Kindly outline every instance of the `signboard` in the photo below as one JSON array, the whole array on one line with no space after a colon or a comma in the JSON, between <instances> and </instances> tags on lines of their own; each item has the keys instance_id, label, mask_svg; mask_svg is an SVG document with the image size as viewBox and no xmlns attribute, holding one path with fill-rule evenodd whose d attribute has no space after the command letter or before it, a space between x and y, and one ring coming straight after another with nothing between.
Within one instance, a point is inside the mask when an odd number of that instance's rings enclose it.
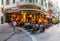
<instances>
[{"instance_id":1,"label":"signboard","mask_svg":"<svg viewBox=\"0 0 60 41\"><path fill-rule=\"evenodd\" d=\"M53 16L53 12L51 10L50 12L50 18L54 17Z\"/></svg>"},{"instance_id":2,"label":"signboard","mask_svg":"<svg viewBox=\"0 0 60 41\"><path fill-rule=\"evenodd\" d=\"M6 9L6 12L10 13L15 12L19 12L21 10L18 8L9 8L11 9Z\"/></svg>"}]
</instances>

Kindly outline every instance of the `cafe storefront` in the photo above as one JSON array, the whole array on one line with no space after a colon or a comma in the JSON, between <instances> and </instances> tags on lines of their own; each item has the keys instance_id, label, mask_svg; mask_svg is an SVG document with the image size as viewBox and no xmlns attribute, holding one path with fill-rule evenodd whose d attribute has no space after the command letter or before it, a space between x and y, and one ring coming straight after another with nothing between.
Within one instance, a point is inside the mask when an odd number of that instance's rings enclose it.
<instances>
[{"instance_id":1,"label":"cafe storefront","mask_svg":"<svg viewBox=\"0 0 60 41\"><path fill-rule=\"evenodd\" d=\"M45 20L46 15L39 12L38 13L35 11L30 11L32 12L28 11L27 12L25 11L21 11L23 12L18 12L10 13L6 13L6 21L13 21L14 20L18 22L24 21L22 22L43 22L44 18Z\"/></svg>"},{"instance_id":2,"label":"cafe storefront","mask_svg":"<svg viewBox=\"0 0 60 41\"><path fill-rule=\"evenodd\" d=\"M14 20L17 21L18 24L20 22L21 23L21 22L24 22L25 23L25 22L31 22L32 23L34 22L34 23L44 22L45 19L46 17L46 15L43 12L39 11L42 8L36 7L36 6L31 6L31 7L30 6L21 6L21 7L19 7L20 9L18 12L13 12L10 10L11 11L10 13L6 13L6 16L5 16L6 18L5 18L6 19L6 22L9 22L10 21L10 22ZM22 8L22 7L24 7ZM25 8L23 9L23 8ZM21 8L22 8L22 9ZM27 8L27 9L26 9Z\"/></svg>"}]
</instances>

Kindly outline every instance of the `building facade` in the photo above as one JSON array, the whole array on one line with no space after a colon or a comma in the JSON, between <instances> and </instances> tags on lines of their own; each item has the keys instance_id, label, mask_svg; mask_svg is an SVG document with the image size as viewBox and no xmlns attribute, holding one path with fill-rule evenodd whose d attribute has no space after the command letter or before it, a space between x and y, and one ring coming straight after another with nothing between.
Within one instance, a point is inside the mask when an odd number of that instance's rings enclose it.
<instances>
[{"instance_id":1,"label":"building facade","mask_svg":"<svg viewBox=\"0 0 60 41\"><path fill-rule=\"evenodd\" d=\"M36 15L35 15L37 13L48 11L48 0L0 0L0 14L1 14L1 16L5 14L5 16L9 14L6 14L7 13L11 14L11 13L17 13L19 12L22 13L23 15L20 15L23 16L23 19L21 19L25 21L29 14L32 14L32 15L30 15L30 18L31 16L34 16L32 17L34 21L36 18L35 17ZM7 19L6 19L7 20L8 18L6 17ZM4 11L5 13L3 13ZM26 13L29 13L29 14ZM21 18L20 16L19 16ZM24 13L24 14L23 13ZM35 13L35 14L34 13ZM15 14L14 14L15 15ZM27 14L27 15L26 14ZM13 16L13 15L12 15ZM18 15L17 16L18 16Z\"/></svg>"}]
</instances>

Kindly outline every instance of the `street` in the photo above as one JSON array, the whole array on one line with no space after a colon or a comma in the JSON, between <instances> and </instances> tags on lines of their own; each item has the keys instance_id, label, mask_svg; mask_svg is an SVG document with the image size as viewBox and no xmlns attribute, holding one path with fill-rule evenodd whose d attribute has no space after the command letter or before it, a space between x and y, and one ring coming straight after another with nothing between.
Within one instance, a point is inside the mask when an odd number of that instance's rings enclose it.
<instances>
[{"instance_id":1,"label":"street","mask_svg":"<svg viewBox=\"0 0 60 41\"><path fill-rule=\"evenodd\" d=\"M60 28L58 27L58 23L57 25L53 25L53 26L47 29L46 30L44 33L37 33L32 35L31 33L30 36L32 39L34 41L60 41L60 29L59 31ZM16 40L17 41L19 40L20 41L18 37L15 38ZM12 38L8 40L14 39ZM31 37L31 36L32 36L33 37Z\"/></svg>"},{"instance_id":2,"label":"street","mask_svg":"<svg viewBox=\"0 0 60 41\"><path fill-rule=\"evenodd\" d=\"M50 28L46 29L44 33L41 33L31 34L25 30L23 30L23 32L16 33L9 39L6 41L60 41L60 26L59 28L57 23L56 25L51 26ZM0 41L2 41L7 38L11 36L12 33L14 33L12 28L10 28L6 25L7 26L0 25L0 29L3 31L0 31ZM3 28L5 29L1 29L1 27Z\"/></svg>"},{"instance_id":3,"label":"street","mask_svg":"<svg viewBox=\"0 0 60 41\"><path fill-rule=\"evenodd\" d=\"M30 36L24 33L25 32L20 32L18 33L14 32L12 27L7 24L0 24L0 41L29 41L27 40L32 41Z\"/></svg>"},{"instance_id":4,"label":"street","mask_svg":"<svg viewBox=\"0 0 60 41\"><path fill-rule=\"evenodd\" d=\"M0 24L0 41L3 41L4 40L13 34L14 34L13 30L14 29L8 26L10 25L6 24Z\"/></svg>"},{"instance_id":5,"label":"street","mask_svg":"<svg viewBox=\"0 0 60 41\"><path fill-rule=\"evenodd\" d=\"M45 29L47 30L43 33L34 35L37 39L37 41L60 41L60 27L59 29L58 25L58 24L51 27L49 29Z\"/></svg>"},{"instance_id":6,"label":"street","mask_svg":"<svg viewBox=\"0 0 60 41\"><path fill-rule=\"evenodd\" d=\"M60 41L60 0L54 0L56 1L52 0L0 0L0 41Z\"/></svg>"}]
</instances>

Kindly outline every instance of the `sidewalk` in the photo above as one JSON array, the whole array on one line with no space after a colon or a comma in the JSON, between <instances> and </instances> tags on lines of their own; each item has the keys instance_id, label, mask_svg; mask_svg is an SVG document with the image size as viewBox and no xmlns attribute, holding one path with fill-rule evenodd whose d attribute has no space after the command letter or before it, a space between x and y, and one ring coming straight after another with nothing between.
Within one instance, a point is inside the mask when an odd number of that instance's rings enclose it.
<instances>
[{"instance_id":1,"label":"sidewalk","mask_svg":"<svg viewBox=\"0 0 60 41\"><path fill-rule=\"evenodd\" d=\"M14 34L13 28L12 28L6 23L4 24L0 24L0 41L4 41L3 40L9 37L13 34Z\"/></svg>"},{"instance_id":2,"label":"sidewalk","mask_svg":"<svg viewBox=\"0 0 60 41\"><path fill-rule=\"evenodd\" d=\"M23 32L22 33L16 34L6 41L32 41L31 37Z\"/></svg>"},{"instance_id":3,"label":"sidewalk","mask_svg":"<svg viewBox=\"0 0 60 41\"><path fill-rule=\"evenodd\" d=\"M9 39L6 41L32 41L32 39L29 33L22 28L18 27L18 30L22 30L22 32L18 32L14 34L16 35L14 35Z\"/></svg>"},{"instance_id":4,"label":"sidewalk","mask_svg":"<svg viewBox=\"0 0 60 41\"><path fill-rule=\"evenodd\" d=\"M50 41L51 39L53 40L54 39L55 40L55 38L51 38L57 35L57 37L60 31L57 23L57 25L54 25L49 28L45 30L45 32L40 34L31 35L29 33L25 34L26 33L26 31L23 31L22 33L19 34L16 34L9 39L8 39L8 41L32 41L32 38L34 41L47 41L48 40ZM59 31L59 32L58 31ZM24 32L25 32L25 33ZM29 35L28 34L29 34ZM29 36L30 35L30 36ZM58 39L59 39L59 38Z\"/></svg>"},{"instance_id":5,"label":"sidewalk","mask_svg":"<svg viewBox=\"0 0 60 41\"><path fill-rule=\"evenodd\" d=\"M5 24L0 24L0 41L6 41L7 40L7 41L32 41L31 37L28 34L27 35L25 31L19 32L14 34L13 28L10 27L6 22ZM25 30L23 29L23 30ZM14 35L13 34L14 34ZM9 38L9 39L8 39Z\"/></svg>"}]
</instances>

